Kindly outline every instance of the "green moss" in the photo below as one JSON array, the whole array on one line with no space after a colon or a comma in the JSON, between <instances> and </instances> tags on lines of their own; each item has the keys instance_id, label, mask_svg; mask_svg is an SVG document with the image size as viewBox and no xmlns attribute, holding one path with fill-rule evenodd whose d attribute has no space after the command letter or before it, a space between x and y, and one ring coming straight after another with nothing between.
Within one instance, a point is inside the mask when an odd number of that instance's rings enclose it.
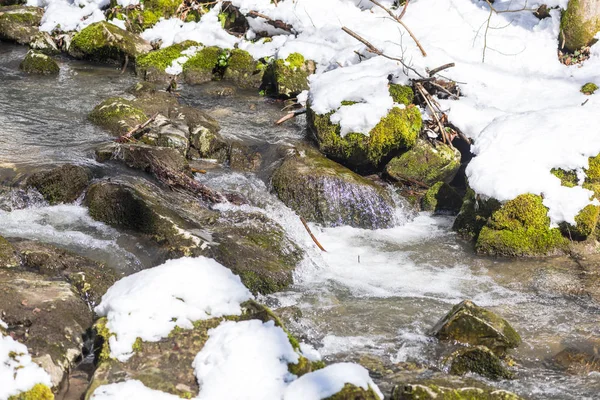
<instances>
[{"instance_id":1,"label":"green moss","mask_svg":"<svg viewBox=\"0 0 600 400\"><path fill-rule=\"evenodd\" d=\"M325 398L325 400L382 400L371 387L367 390L360 387L347 383L340 391L332 396Z\"/></svg>"},{"instance_id":2,"label":"green moss","mask_svg":"<svg viewBox=\"0 0 600 400\"><path fill-rule=\"evenodd\" d=\"M560 228L564 235L569 238L575 240L583 240L595 233L599 221L600 207L590 204L582 209L575 217L576 226L565 223L561 224Z\"/></svg>"},{"instance_id":3,"label":"green moss","mask_svg":"<svg viewBox=\"0 0 600 400\"><path fill-rule=\"evenodd\" d=\"M110 352L109 337L116 335L110 331L106 326L107 320L105 316L97 321L94 325L94 329L99 340L96 342L100 342L101 344L100 350L98 356L98 362L107 361L111 359Z\"/></svg>"},{"instance_id":4,"label":"green moss","mask_svg":"<svg viewBox=\"0 0 600 400\"><path fill-rule=\"evenodd\" d=\"M456 375L464 375L469 372L476 373L484 377L495 380L500 379L511 379L515 376L505 367L497 356L485 346L477 346L469 348L461 349L452 354L450 358L450 364L449 373Z\"/></svg>"},{"instance_id":5,"label":"green moss","mask_svg":"<svg viewBox=\"0 0 600 400\"><path fill-rule=\"evenodd\" d=\"M168 18L174 16L178 8L181 4L181 0L144 0L143 23L143 28L148 28L156 24L161 17Z\"/></svg>"},{"instance_id":6,"label":"green moss","mask_svg":"<svg viewBox=\"0 0 600 400\"><path fill-rule=\"evenodd\" d=\"M88 117L91 122L108 130L115 134L124 134L136 125L148 120L146 114L140 109L135 106L131 101L121 98L109 98L94 108Z\"/></svg>"},{"instance_id":7,"label":"green moss","mask_svg":"<svg viewBox=\"0 0 600 400\"><path fill-rule=\"evenodd\" d=\"M303 66L305 62L305 59L303 55L299 53L291 53L285 60L286 63L289 67L294 68L299 68Z\"/></svg>"},{"instance_id":8,"label":"green moss","mask_svg":"<svg viewBox=\"0 0 600 400\"><path fill-rule=\"evenodd\" d=\"M389 92L391 96L396 103L407 105L411 104L414 100L414 93L411 87L403 85L395 84L389 84Z\"/></svg>"},{"instance_id":9,"label":"green moss","mask_svg":"<svg viewBox=\"0 0 600 400\"><path fill-rule=\"evenodd\" d=\"M481 230L493 213L501 207L501 203L494 199L480 199L472 189L468 188L464 197L460 211L454 222L452 229L460 234L464 238L472 240L476 240Z\"/></svg>"},{"instance_id":10,"label":"green moss","mask_svg":"<svg viewBox=\"0 0 600 400\"><path fill-rule=\"evenodd\" d=\"M581 92L587 95L592 95L598 88L599 87L595 84L591 82L587 82L589 83L584 84L581 89Z\"/></svg>"},{"instance_id":11,"label":"green moss","mask_svg":"<svg viewBox=\"0 0 600 400\"><path fill-rule=\"evenodd\" d=\"M50 75L59 73L60 69L57 63L50 57L42 53L33 51L29 51L20 65L20 69L26 73L35 74Z\"/></svg>"},{"instance_id":12,"label":"green moss","mask_svg":"<svg viewBox=\"0 0 600 400\"><path fill-rule=\"evenodd\" d=\"M253 294L264 293L273 293L281 291L287 287L287 284L284 284L274 279L270 279L267 275L260 275L253 271L247 270L245 271L240 271L239 275L243 283Z\"/></svg>"},{"instance_id":13,"label":"green moss","mask_svg":"<svg viewBox=\"0 0 600 400\"><path fill-rule=\"evenodd\" d=\"M578 180L577 175L575 171L566 171L562 169L558 168L553 168L550 172L561 180L561 185L567 187L574 187L578 185Z\"/></svg>"},{"instance_id":14,"label":"green moss","mask_svg":"<svg viewBox=\"0 0 600 400\"><path fill-rule=\"evenodd\" d=\"M397 386L392 390L391 400L484 400L522 400L522 398L510 392L502 390L484 389L472 387L466 387L456 388L444 387L433 384L406 384L401 386Z\"/></svg>"},{"instance_id":15,"label":"green moss","mask_svg":"<svg viewBox=\"0 0 600 400\"><path fill-rule=\"evenodd\" d=\"M455 189L446 183L442 182L438 182L428 189L421 201L422 210L426 211L443 212L458 213L462 205L462 198Z\"/></svg>"},{"instance_id":16,"label":"green moss","mask_svg":"<svg viewBox=\"0 0 600 400\"><path fill-rule=\"evenodd\" d=\"M210 47L207 47L201 50L189 59L183 66L184 77L187 83L192 84L198 84L207 82L213 79L213 73L218 66L219 60L224 50L214 46Z\"/></svg>"},{"instance_id":17,"label":"green moss","mask_svg":"<svg viewBox=\"0 0 600 400\"><path fill-rule=\"evenodd\" d=\"M73 37L69 50L69 54L77 58L84 58L102 61L111 60L122 61L126 55L133 61L138 56L151 50L151 45L138 36L107 22L103 21L89 25Z\"/></svg>"},{"instance_id":18,"label":"green moss","mask_svg":"<svg viewBox=\"0 0 600 400\"><path fill-rule=\"evenodd\" d=\"M568 4L567 9L563 12L561 20L561 38L564 43L564 49L573 52L581 48L592 44L595 35L600 29L600 16L596 15L585 15L590 13L586 6L586 2L582 0L570 0Z\"/></svg>"},{"instance_id":19,"label":"green moss","mask_svg":"<svg viewBox=\"0 0 600 400\"><path fill-rule=\"evenodd\" d=\"M244 88L259 88L262 83L265 67L263 63L255 61L253 57L246 51L238 49L233 49L229 56L223 78L234 82L238 86Z\"/></svg>"},{"instance_id":20,"label":"green moss","mask_svg":"<svg viewBox=\"0 0 600 400\"><path fill-rule=\"evenodd\" d=\"M37 14L33 12L28 12L25 8L25 11L21 12L5 12L0 15L0 23L4 23L8 22L15 23L22 25L39 25L40 18ZM1 11L5 10L0 10Z\"/></svg>"},{"instance_id":21,"label":"green moss","mask_svg":"<svg viewBox=\"0 0 600 400\"><path fill-rule=\"evenodd\" d=\"M331 113L321 115L315 113L309 108L308 118L310 127L315 134L321 151L330 157L339 161L344 164L355 167L378 166L382 160L392 152L404 148L410 148L415 144L422 125L421 115L419 109L413 106L409 106L404 109L395 107L370 131L368 136L358 133L350 133L341 137L339 124L332 124L330 120Z\"/></svg>"},{"instance_id":22,"label":"green moss","mask_svg":"<svg viewBox=\"0 0 600 400\"><path fill-rule=\"evenodd\" d=\"M585 170L586 174L586 183L600 183L600 154L594 157L590 157L588 160L588 168Z\"/></svg>"},{"instance_id":23,"label":"green moss","mask_svg":"<svg viewBox=\"0 0 600 400\"><path fill-rule=\"evenodd\" d=\"M180 57L182 51L192 46L199 46L198 42L186 41L159 50L153 51L139 57L136 62L136 67L143 69L153 67L162 71L171 65L174 60Z\"/></svg>"},{"instance_id":24,"label":"green moss","mask_svg":"<svg viewBox=\"0 0 600 400\"><path fill-rule=\"evenodd\" d=\"M314 62L305 59L303 55L298 53L292 53L284 60L279 58L273 63L267 80L271 80L273 94L278 96L291 97L296 95L304 90L308 90L308 77L314 72L315 68Z\"/></svg>"},{"instance_id":25,"label":"green moss","mask_svg":"<svg viewBox=\"0 0 600 400\"><path fill-rule=\"evenodd\" d=\"M481 254L508 256L542 256L563 251L568 243L557 228L550 228L550 221L547 215L547 208L543 205L541 197L533 194L524 194L504 204L501 209L493 213L488 225L482 229L477 240L476 249Z\"/></svg>"},{"instance_id":26,"label":"green moss","mask_svg":"<svg viewBox=\"0 0 600 400\"><path fill-rule=\"evenodd\" d=\"M26 392L21 393L17 395L12 396L7 400L54 400L55 397L50 388L45 385L41 384L35 384L33 388Z\"/></svg>"}]
</instances>

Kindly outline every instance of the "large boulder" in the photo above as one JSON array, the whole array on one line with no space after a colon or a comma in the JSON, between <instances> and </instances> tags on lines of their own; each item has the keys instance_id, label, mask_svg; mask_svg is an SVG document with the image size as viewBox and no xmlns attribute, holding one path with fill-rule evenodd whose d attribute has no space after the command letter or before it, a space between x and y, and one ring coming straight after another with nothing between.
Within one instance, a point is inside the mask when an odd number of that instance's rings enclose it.
<instances>
[{"instance_id":1,"label":"large boulder","mask_svg":"<svg viewBox=\"0 0 600 400\"><path fill-rule=\"evenodd\" d=\"M23 71L30 74L49 75L55 75L59 73L60 69L56 61L47 55L36 51L30 50L26 55L19 67Z\"/></svg>"},{"instance_id":2,"label":"large boulder","mask_svg":"<svg viewBox=\"0 0 600 400\"><path fill-rule=\"evenodd\" d=\"M103 21L91 24L79 32L73 37L68 51L71 56L82 59L87 59L104 62L123 62L127 56L132 62L140 55L148 52L152 50L152 45L137 35L124 30L108 22Z\"/></svg>"},{"instance_id":3,"label":"large boulder","mask_svg":"<svg viewBox=\"0 0 600 400\"><path fill-rule=\"evenodd\" d=\"M43 9L37 7L17 6L0 7L0 40L14 41L20 44L28 44L38 32L38 28L40 24L43 13Z\"/></svg>"},{"instance_id":4,"label":"large boulder","mask_svg":"<svg viewBox=\"0 0 600 400\"><path fill-rule=\"evenodd\" d=\"M51 205L62 203L71 203L78 199L87 187L90 181L91 175L89 170L85 167L68 164L49 170L37 172L28 177L26 181L26 186L35 188Z\"/></svg>"},{"instance_id":5,"label":"large boulder","mask_svg":"<svg viewBox=\"0 0 600 400\"><path fill-rule=\"evenodd\" d=\"M570 52L575 52L583 47L591 45L597 32L600 31L600 2L593 0L569 0L566 10L562 13L560 42L563 48Z\"/></svg>"},{"instance_id":6,"label":"large boulder","mask_svg":"<svg viewBox=\"0 0 600 400\"><path fill-rule=\"evenodd\" d=\"M422 125L421 113L417 107L410 105L403 108L395 107L366 135L359 133L349 133L341 137L339 124L334 124L329 120L334 111L323 115L315 113L309 106L307 115L308 125L316 139L320 150L329 157L353 169L371 169L379 167L381 163L386 161L394 152L411 147L415 144Z\"/></svg>"},{"instance_id":7,"label":"large boulder","mask_svg":"<svg viewBox=\"0 0 600 400\"><path fill-rule=\"evenodd\" d=\"M473 346L485 346L494 352L497 356L504 356L508 349L516 348L521 342L521 338L508 322L492 312L476 305L469 300L465 300L457 305L432 328L431 334L441 340L450 340Z\"/></svg>"},{"instance_id":8,"label":"large boulder","mask_svg":"<svg viewBox=\"0 0 600 400\"><path fill-rule=\"evenodd\" d=\"M324 157L315 149L308 147L301 147L288 156L283 163L275 172L272 177L273 190L286 205L308 220L331 226L347 225L369 229L387 228L394 225L394 202L385 188Z\"/></svg>"},{"instance_id":9,"label":"large boulder","mask_svg":"<svg viewBox=\"0 0 600 400\"><path fill-rule=\"evenodd\" d=\"M399 156L395 157L386 165L385 170L390 177L398 181L410 183L416 181L424 184L428 186L432 186L438 182L450 183L456 174L460 166L461 155L459 151L452 147L442 143L438 143L434 146L429 142L419 138L413 147Z\"/></svg>"},{"instance_id":10,"label":"large boulder","mask_svg":"<svg viewBox=\"0 0 600 400\"><path fill-rule=\"evenodd\" d=\"M309 89L308 80L309 76L315 72L316 68L315 62L311 60L306 60L302 54L298 53L292 53L285 59L277 59L272 65L268 74L268 80L272 88L273 95L284 97L293 97L297 95L301 92Z\"/></svg>"}]
</instances>

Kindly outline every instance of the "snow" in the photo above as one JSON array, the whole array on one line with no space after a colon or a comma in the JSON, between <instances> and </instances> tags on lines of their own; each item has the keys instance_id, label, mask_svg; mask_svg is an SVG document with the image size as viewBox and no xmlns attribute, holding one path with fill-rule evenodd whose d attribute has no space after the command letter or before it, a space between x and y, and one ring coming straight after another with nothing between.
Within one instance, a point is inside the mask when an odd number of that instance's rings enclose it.
<instances>
[{"instance_id":1,"label":"snow","mask_svg":"<svg viewBox=\"0 0 600 400\"><path fill-rule=\"evenodd\" d=\"M345 384L352 384L367 390L371 387L382 400L384 397L380 390L370 377L368 371L363 367L357 364L351 363L338 363L304 375L289 385L284 396L284 400L319 400L327 398L341 391Z\"/></svg>"},{"instance_id":2,"label":"snow","mask_svg":"<svg viewBox=\"0 0 600 400\"><path fill-rule=\"evenodd\" d=\"M130 380L128 381L105 385L98 387L94 392L90 398L92 400L177 400L181 398L177 396L156 390L151 389L147 387L141 382L137 380Z\"/></svg>"},{"instance_id":3,"label":"snow","mask_svg":"<svg viewBox=\"0 0 600 400\"><path fill-rule=\"evenodd\" d=\"M35 385L40 383L51 387L52 385L50 377L43 369L33 362L26 346L16 341L11 336L4 336L0 331L0 400L5 400L10 397L29 390ZM0 326L6 328L6 324L0 320Z\"/></svg>"},{"instance_id":4,"label":"snow","mask_svg":"<svg viewBox=\"0 0 600 400\"><path fill-rule=\"evenodd\" d=\"M253 297L246 287L242 284L240 278L214 260L205 257L191 258L187 257L175 260L170 260L157 267L145 270L121 279L112 286L103 297L101 303L94 309L98 315L107 317L107 327L114 335L109 338L111 356L125 362L132 354L132 347L138 337L145 341L157 341L166 336L176 327L191 329L193 321L202 320L229 315L241 315L240 304Z\"/></svg>"},{"instance_id":5,"label":"snow","mask_svg":"<svg viewBox=\"0 0 600 400\"><path fill-rule=\"evenodd\" d=\"M165 72L172 75L177 75L183 73L183 66L189 59L191 57L197 53L200 49L196 46L192 46L182 52L182 56L172 61L171 65L165 69Z\"/></svg>"},{"instance_id":6,"label":"snow","mask_svg":"<svg viewBox=\"0 0 600 400\"><path fill-rule=\"evenodd\" d=\"M199 399L204 400L248 400L281 399L287 383L293 380L294 376L288 370L288 363L298 363L299 356L293 349L285 332L272 321L264 323L258 320L239 322L228 321L209 331L209 339L195 359L193 364L198 382L201 388Z\"/></svg>"},{"instance_id":7,"label":"snow","mask_svg":"<svg viewBox=\"0 0 600 400\"><path fill-rule=\"evenodd\" d=\"M105 17L101 9L109 5L109 0L93 0L89 1L83 0L28 0L27 5L31 6L44 7L45 11L41 21L40 31L51 32L55 30L66 31L78 31L95 22L104 21Z\"/></svg>"}]
</instances>

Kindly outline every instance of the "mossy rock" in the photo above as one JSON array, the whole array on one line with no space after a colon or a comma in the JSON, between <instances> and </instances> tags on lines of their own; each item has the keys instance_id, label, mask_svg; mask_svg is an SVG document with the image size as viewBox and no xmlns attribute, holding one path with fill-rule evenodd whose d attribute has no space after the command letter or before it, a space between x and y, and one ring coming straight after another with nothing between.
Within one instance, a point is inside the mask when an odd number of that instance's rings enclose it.
<instances>
[{"instance_id":1,"label":"mossy rock","mask_svg":"<svg viewBox=\"0 0 600 400\"><path fill-rule=\"evenodd\" d=\"M439 386L435 384L403 384L405 385L395 387L391 395L390 400L523 400L522 398L513 393L503 390L476 388L478 387L467 387L455 388Z\"/></svg>"},{"instance_id":2,"label":"mossy rock","mask_svg":"<svg viewBox=\"0 0 600 400\"><path fill-rule=\"evenodd\" d=\"M146 113L133 102L119 97L110 98L97 105L88 116L88 119L95 124L107 130L115 136L120 136L126 133L136 126L146 121L147 119Z\"/></svg>"},{"instance_id":3,"label":"mossy rock","mask_svg":"<svg viewBox=\"0 0 600 400\"><path fill-rule=\"evenodd\" d=\"M30 50L26 55L24 59L21 63L19 67L22 71L30 74L49 75L55 75L59 73L60 69L56 61L47 55L40 52Z\"/></svg>"},{"instance_id":4,"label":"mossy rock","mask_svg":"<svg viewBox=\"0 0 600 400\"><path fill-rule=\"evenodd\" d=\"M168 19L176 15L176 13L182 2L181 0L145 0L143 3L144 7L141 13L142 28L145 29L152 27L154 25L162 18Z\"/></svg>"},{"instance_id":5,"label":"mossy rock","mask_svg":"<svg viewBox=\"0 0 600 400\"><path fill-rule=\"evenodd\" d=\"M136 61L136 74L147 81L156 82L164 82L169 80L173 77L164 70L171 65L173 61L182 56L182 51L183 51L193 46L200 46L199 43L191 41L187 41L154 51L139 56Z\"/></svg>"},{"instance_id":6,"label":"mossy rock","mask_svg":"<svg viewBox=\"0 0 600 400\"><path fill-rule=\"evenodd\" d=\"M597 227L600 221L599 219L600 213L600 206L590 204L582 209L575 217L575 225L564 223L560 224L560 228L564 236L573 240L584 240L592 236L596 233Z\"/></svg>"},{"instance_id":7,"label":"mossy rock","mask_svg":"<svg viewBox=\"0 0 600 400\"><path fill-rule=\"evenodd\" d=\"M376 392L370 387L367 391L361 387L351 384L347 383L339 392L329 397L325 398L325 400L382 400Z\"/></svg>"},{"instance_id":8,"label":"mossy rock","mask_svg":"<svg viewBox=\"0 0 600 400\"><path fill-rule=\"evenodd\" d=\"M348 225L368 229L388 228L394 225L394 213L395 205L385 188L324 157L316 150L306 146L295 150L274 173L272 177L273 190L284 203L306 219L327 226L339 226Z\"/></svg>"},{"instance_id":9,"label":"mossy rock","mask_svg":"<svg viewBox=\"0 0 600 400\"><path fill-rule=\"evenodd\" d=\"M501 207L501 203L495 199L481 199L472 189L468 188L464 197L460 211L451 228L464 238L471 240L477 240L479 234L493 213Z\"/></svg>"},{"instance_id":10,"label":"mossy rock","mask_svg":"<svg viewBox=\"0 0 600 400\"><path fill-rule=\"evenodd\" d=\"M229 145L228 154L229 167L234 170L241 171L250 172L259 170L262 163L262 157L260 153L255 151L250 147L239 141L234 141Z\"/></svg>"},{"instance_id":11,"label":"mossy rock","mask_svg":"<svg viewBox=\"0 0 600 400\"><path fill-rule=\"evenodd\" d=\"M569 0L567 8L562 14L560 30L561 32L559 40L563 45L564 49L570 52L575 52L583 47L588 46L594 43L594 37L600 29L600 4L594 0Z\"/></svg>"},{"instance_id":12,"label":"mossy rock","mask_svg":"<svg viewBox=\"0 0 600 400\"><path fill-rule=\"evenodd\" d=\"M31 7L15 5L15 6L0 7L0 40L12 41L21 44L27 44L32 41L38 32L38 28L41 22L42 17L44 13L43 9L38 7Z\"/></svg>"},{"instance_id":13,"label":"mossy rock","mask_svg":"<svg viewBox=\"0 0 600 400\"><path fill-rule=\"evenodd\" d=\"M507 202L498 210L493 213L485 226L481 230L476 241L476 251L481 254L504 256L541 256L559 254L565 251L568 242L557 228L550 228L550 220L547 214L548 209L543 205L541 196L530 194L523 194Z\"/></svg>"},{"instance_id":14,"label":"mossy rock","mask_svg":"<svg viewBox=\"0 0 600 400\"><path fill-rule=\"evenodd\" d=\"M98 162L105 162L111 160L116 160L121 162L131 168L143 171L151 174L158 168L157 161L159 161L162 168L179 173L189 173L189 167L186 159L182 156L180 152L172 148L151 146L140 143L130 144L126 144L110 143L96 148L96 158Z\"/></svg>"},{"instance_id":15,"label":"mossy rock","mask_svg":"<svg viewBox=\"0 0 600 400\"><path fill-rule=\"evenodd\" d=\"M461 376L470 372L475 373L492 380L509 379L513 378L514 374L507 369L499 358L490 350L484 346L475 346L456 350L449 358L447 362L450 366L448 371L452 374Z\"/></svg>"},{"instance_id":16,"label":"mossy rock","mask_svg":"<svg viewBox=\"0 0 600 400\"><path fill-rule=\"evenodd\" d=\"M90 181L91 174L87 168L70 164L67 164L50 170L37 172L28 177L26 181L26 186L35 188L52 205L62 203L71 203L78 199L87 187Z\"/></svg>"},{"instance_id":17,"label":"mossy rock","mask_svg":"<svg viewBox=\"0 0 600 400\"><path fill-rule=\"evenodd\" d=\"M20 266L21 262L20 258L19 258L15 249L4 237L0 236L0 268L12 268Z\"/></svg>"},{"instance_id":18,"label":"mossy rock","mask_svg":"<svg viewBox=\"0 0 600 400\"><path fill-rule=\"evenodd\" d=\"M460 167L461 156L459 152L454 148L442 143L438 143L434 146L429 142L419 138L414 145L414 146L399 156L392 159L386 166L385 171L389 176L398 181L403 182L418 181L428 186L431 186L438 182L450 183Z\"/></svg>"},{"instance_id":19,"label":"mossy rock","mask_svg":"<svg viewBox=\"0 0 600 400\"><path fill-rule=\"evenodd\" d=\"M443 213L456 214L461 210L463 199L456 190L446 183L442 182L438 182L430 187L425 194L421 201L422 210Z\"/></svg>"},{"instance_id":20,"label":"mossy rock","mask_svg":"<svg viewBox=\"0 0 600 400\"><path fill-rule=\"evenodd\" d=\"M131 61L135 61L137 57L152 50L152 45L137 35L133 34L105 21L90 24L74 36L68 50L69 54L75 58L86 59L104 62L113 62L123 63L126 57Z\"/></svg>"},{"instance_id":21,"label":"mossy rock","mask_svg":"<svg viewBox=\"0 0 600 400\"><path fill-rule=\"evenodd\" d=\"M223 50L218 47L213 46L209 47L206 47L201 50L191 57L188 60L183 66L183 74L185 82L189 84L200 84L208 82L212 80L220 58L222 56Z\"/></svg>"},{"instance_id":22,"label":"mossy rock","mask_svg":"<svg viewBox=\"0 0 600 400\"><path fill-rule=\"evenodd\" d=\"M562 169L558 168L554 168L550 171L553 175L560 179L562 186L569 187L574 187L578 185L578 179L576 171L566 171Z\"/></svg>"},{"instance_id":23,"label":"mossy rock","mask_svg":"<svg viewBox=\"0 0 600 400\"><path fill-rule=\"evenodd\" d=\"M263 63L255 60L247 51L239 49L233 49L230 54L223 78L225 80L233 82L237 87L248 89L259 88L262 84L263 77L266 67Z\"/></svg>"},{"instance_id":24,"label":"mossy rock","mask_svg":"<svg viewBox=\"0 0 600 400\"><path fill-rule=\"evenodd\" d=\"M191 146L195 151L198 158L215 159L221 162L225 162L229 156L229 144L217 131L206 129L197 129L190 137Z\"/></svg>"},{"instance_id":25,"label":"mossy rock","mask_svg":"<svg viewBox=\"0 0 600 400\"><path fill-rule=\"evenodd\" d=\"M521 343L521 339L519 335L508 322L492 312L476 305L468 299L453 307L449 313L441 319L436 324L432 329L431 334L441 340L450 340L473 346L485 346L490 349L493 353L500 357L504 356L507 350L515 348Z\"/></svg>"},{"instance_id":26,"label":"mossy rock","mask_svg":"<svg viewBox=\"0 0 600 400\"><path fill-rule=\"evenodd\" d=\"M334 124L329 120L332 112L322 115L316 114L309 106L307 116L309 128L316 138L320 150L329 157L342 163L354 169L371 168L377 168L383 161L387 161L394 152L415 146L422 124L421 112L414 105L403 108L395 107L370 131L368 136L360 133L350 133L341 137L339 124Z\"/></svg>"},{"instance_id":27,"label":"mossy rock","mask_svg":"<svg viewBox=\"0 0 600 400\"><path fill-rule=\"evenodd\" d=\"M315 62L311 60L306 60L302 54L296 53L292 53L285 59L278 59L273 63L269 72L266 77L272 87L272 91L275 96L287 97L287 98L296 96L303 91L309 89L308 82L308 77L315 72L316 68Z\"/></svg>"},{"instance_id":28,"label":"mossy rock","mask_svg":"<svg viewBox=\"0 0 600 400\"><path fill-rule=\"evenodd\" d=\"M45 385L41 384L35 384L31 389L25 392L20 393L20 394L9 397L8 400L54 400L55 398L54 394L53 394L52 390Z\"/></svg>"},{"instance_id":29,"label":"mossy rock","mask_svg":"<svg viewBox=\"0 0 600 400\"><path fill-rule=\"evenodd\" d=\"M414 92L410 86L397 84L389 84L389 92L395 103L402 104L406 106L413 103L414 99Z\"/></svg>"},{"instance_id":30,"label":"mossy rock","mask_svg":"<svg viewBox=\"0 0 600 400\"><path fill-rule=\"evenodd\" d=\"M597 89L598 91L598 87L595 83L589 82L582 86L580 91L584 94L589 95L590 95L594 94Z\"/></svg>"},{"instance_id":31,"label":"mossy rock","mask_svg":"<svg viewBox=\"0 0 600 400\"><path fill-rule=\"evenodd\" d=\"M560 369L570 374L579 375L588 375L595 372L600 372L600 357L598 350L600 347L600 342L597 340L590 340L582 343L578 343L570 345L551 358L552 363Z\"/></svg>"}]
</instances>

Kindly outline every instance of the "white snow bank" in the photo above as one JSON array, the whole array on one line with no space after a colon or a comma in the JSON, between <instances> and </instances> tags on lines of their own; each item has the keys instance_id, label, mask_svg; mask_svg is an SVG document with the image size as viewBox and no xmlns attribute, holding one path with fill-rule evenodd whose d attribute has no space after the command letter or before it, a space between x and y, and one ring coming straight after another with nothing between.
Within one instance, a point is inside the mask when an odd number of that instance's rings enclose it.
<instances>
[{"instance_id":1,"label":"white snow bank","mask_svg":"<svg viewBox=\"0 0 600 400\"><path fill-rule=\"evenodd\" d=\"M119 280L108 290L95 310L98 315L107 317L107 328L116 335L109 339L111 356L125 362L132 354L132 347L138 337L145 341L157 341L166 336L177 326L188 329L193 327L192 322L227 315L241 315L240 304L253 297L246 287L242 284L240 278L214 260L204 257L169 260L160 266L139 272Z\"/></svg>"},{"instance_id":2,"label":"white snow bank","mask_svg":"<svg viewBox=\"0 0 600 400\"><path fill-rule=\"evenodd\" d=\"M5 400L10 397L29 390L36 384L43 384L51 387L52 385L50 377L43 369L33 362L26 346L16 341L11 336L5 336L0 332L0 400ZM6 328L6 324L0 320L0 326Z\"/></svg>"},{"instance_id":3,"label":"white snow bank","mask_svg":"<svg viewBox=\"0 0 600 400\"><path fill-rule=\"evenodd\" d=\"M28 0L26 5L46 8L41 21L40 30L50 32L55 30L66 31L80 30L93 23L105 20L104 12L100 9L109 5L110 0Z\"/></svg>"},{"instance_id":4,"label":"white snow bank","mask_svg":"<svg viewBox=\"0 0 600 400\"><path fill-rule=\"evenodd\" d=\"M195 359L193 364L198 382L201 388L199 400L250 400L281 399L287 383L293 380L295 376L288 372L288 363L298 363L299 356L293 349L285 332L272 321L264 323L258 320L252 320L241 322L224 322L216 328L209 331L209 339Z\"/></svg>"},{"instance_id":5,"label":"white snow bank","mask_svg":"<svg viewBox=\"0 0 600 400\"><path fill-rule=\"evenodd\" d=\"M128 381L100 386L95 390L90 399L93 400L177 400L181 398L178 396L148 388L141 382L137 380L130 380Z\"/></svg>"},{"instance_id":6,"label":"white snow bank","mask_svg":"<svg viewBox=\"0 0 600 400\"><path fill-rule=\"evenodd\" d=\"M370 377L368 371L363 367L357 364L351 363L338 363L326 367L320 370L306 374L290 384L285 393L284 400L320 400L331 396L341 391L345 384L352 384L367 390L372 388L382 400L384 397L380 390Z\"/></svg>"}]
</instances>

